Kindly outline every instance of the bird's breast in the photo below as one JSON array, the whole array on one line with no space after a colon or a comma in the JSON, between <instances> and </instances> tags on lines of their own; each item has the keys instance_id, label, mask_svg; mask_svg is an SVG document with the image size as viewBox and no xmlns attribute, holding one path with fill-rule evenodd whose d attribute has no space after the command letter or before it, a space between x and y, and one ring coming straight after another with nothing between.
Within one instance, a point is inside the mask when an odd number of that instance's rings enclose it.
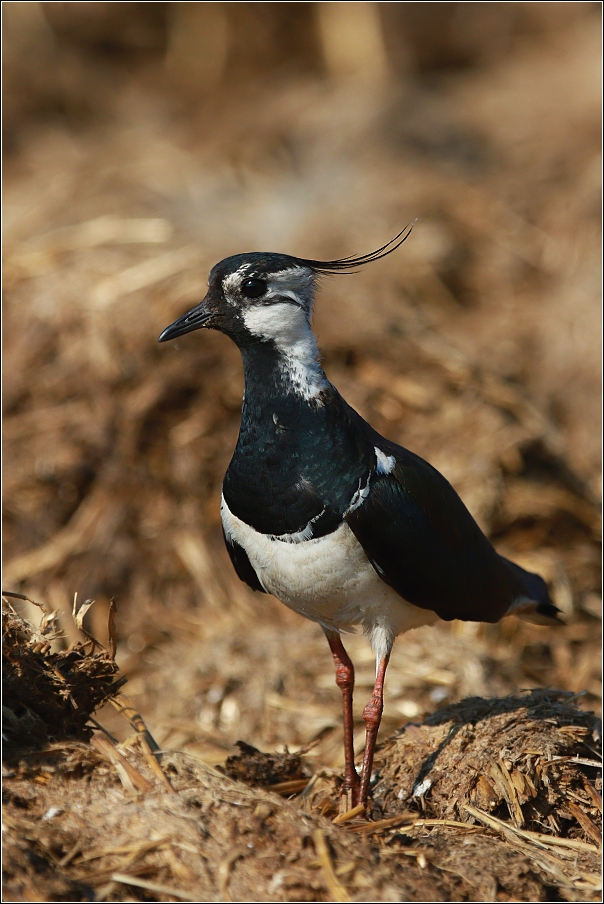
<instances>
[{"instance_id":1,"label":"bird's breast","mask_svg":"<svg viewBox=\"0 0 604 904\"><path fill-rule=\"evenodd\" d=\"M238 442L224 480L223 493L230 510L244 522L263 534L277 535L300 532L312 521L314 538L333 532L339 524L361 481L366 484L375 461L374 452L351 419L347 407L334 390L328 405L316 406L285 394L267 394L254 385L245 402Z\"/></svg>"},{"instance_id":2,"label":"bird's breast","mask_svg":"<svg viewBox=\"0 0 604 904\"><path fill-rule=\"evenodd\" d=\"M348 525L344 521L328 535L307 539L300 536L296 543L289 538L261 533L233 514L223 497L221 508L222 523L227 539L243 548L262 586L296 612L327 627L348 631L359 625L369 632L382 623L393 636L401 632L433 620L433 614L408 603L380 579Z\"/></svg>"}]
</instances>

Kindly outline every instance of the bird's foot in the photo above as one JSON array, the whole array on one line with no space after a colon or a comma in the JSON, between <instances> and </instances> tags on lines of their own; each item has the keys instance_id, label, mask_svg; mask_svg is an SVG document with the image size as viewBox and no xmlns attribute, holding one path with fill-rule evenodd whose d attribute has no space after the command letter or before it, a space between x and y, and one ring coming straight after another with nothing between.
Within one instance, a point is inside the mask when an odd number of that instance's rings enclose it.
<instances>
[{"instance_id":1,"label":"bird's foot","mask_svg":"<svg viewBox=\"0 0 604 904\"><path fill-rule=\"evenodd\" d=\"M353 790L351 789L346 790L342 787L339 803L338 811L340 815L346 813L351 810L356 806L354 794Z\"/></svg>"},{"instance_id":2,"label":"bird's foot","mask_svg":"<svg viewBox=\"0 0 604 904\"><path fill-rule=\"evenodd\" d=\"M345 813L357 806L360 801L360 781L355 769L352 774L345 774L340 793L340 813Z\"/></svg>"}]
</instances>

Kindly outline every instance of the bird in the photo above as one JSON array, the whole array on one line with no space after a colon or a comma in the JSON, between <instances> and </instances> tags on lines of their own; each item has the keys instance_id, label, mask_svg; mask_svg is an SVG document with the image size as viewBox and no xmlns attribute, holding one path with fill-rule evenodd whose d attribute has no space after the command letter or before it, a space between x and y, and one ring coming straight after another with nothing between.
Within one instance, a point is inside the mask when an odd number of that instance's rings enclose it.
<instances>
[{"instance_id":1,"label":"bird","mask_svg":"<svg viewBox=\"0 0 604 904\"><path fill-rule=\"evenodd\" d=\"M378 730L382 716L385 676L395 637L415 627L455 619L492 623L511 613L540 624L560 624L559 609L552 603L545 580L498 554L447 479L421 457L377 433L343 398L325 375L311 321L317 285L323 276L355 271L396 251L409 236L411 225L373 252L324 261L266 252L241 253L225 258L211 269L206 297L162 331L158 341L163 343L199 329L216 329L234 340L242 355L244 387L239 437L222 485L221 516L225 545L238 577L255 591L272 594L294 611L322 626L334 659L336 683L342 693L344 744L343 798L353 806L367 806ZM367 734L360 773L356 771L353 738L354 666L342 643L342 634L361 629L366 634L376 658L376 677L372 696L362 711Z\"/></svg>"}]
</instances>

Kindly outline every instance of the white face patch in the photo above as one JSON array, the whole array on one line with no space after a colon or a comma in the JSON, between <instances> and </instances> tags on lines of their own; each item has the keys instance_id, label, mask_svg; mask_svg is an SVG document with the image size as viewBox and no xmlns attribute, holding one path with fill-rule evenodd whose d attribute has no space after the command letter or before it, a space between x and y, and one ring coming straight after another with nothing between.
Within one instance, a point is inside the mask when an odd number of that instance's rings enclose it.
<instances>
[{"instance_id":1,"label":"white face patch","mask_svg":"<svg viewBox=\"0 0 604 904\"><path fill-rule=\"evenodd\" d=\"M223 279L222 286L224 297L227 303L239 309L243 323L252 335L275 344L279 355L278 365L283 375L286 390L297 394L306 400L314 399L321 405L320 393L330 385L320 365L318 346L310 325L310 319L314 297L315 275L310 268L300 266L286 269L264 275L257 271L253 263L247 262ZM251 278L266 281L267 291L258 298L248 298L241 290L242 283Z\"/></svg>"},{"instance_id":2,"label":"white face patch","mask_svg":"<svg viewBox=\"0 0 604 904\"><path fill-rule=\"evenodd\" d=\"M377 462L376 471L378 475L391 473L396 464L396 460L394 456L388 456L377 447L374 447Z\"/></svg>"},{"instance_id":3,"label":"white face patch","mask_svg":"<svg viewBox=\"0 0 604 904\"><path fill-rule=\"evenodd\" d=\"M311 340L316 349L316 341L311 329L306 311L286 301L263 305L254 305L242 312L242 318L246 327L253 335L266 340L273 340L279 349L285 352Z\"/></svg>"},{"instance_id":4,"label":"white face patch","mask_svg":"<svg viewBox=\"0 0 604 904\"><path fill-rule=\"evenodd\" d=\"M315 278L310 270L301 267L272 274L267 278L268 290L261 298L250 303L242 312L243 323L253 336L266 340L272 340L279 353L279 366L286 379L286 383L292 390L306 399L316 398L329 384L319 362L319 350L310 323ZM241 283L241 272L224 280L225 291L228 281L237 275L237 285Z\"/></svg>"}]
</instances>

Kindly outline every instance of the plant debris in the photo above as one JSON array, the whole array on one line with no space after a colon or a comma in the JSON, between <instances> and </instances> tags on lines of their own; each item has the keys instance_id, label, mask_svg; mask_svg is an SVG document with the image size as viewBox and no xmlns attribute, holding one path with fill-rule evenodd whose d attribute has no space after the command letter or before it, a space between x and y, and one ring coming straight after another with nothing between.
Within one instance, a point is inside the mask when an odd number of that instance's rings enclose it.
<instances>
[{"instance_id":1,"label":"plant debris","mask_svg":"<svg viewBox=\"0 0 604 904\"><path fill-rule=\"evenodd\" d=\"M224 772L230 778L235 779L251 786L267 786L295 781L309 779L303 770L302 760L299 755L286 752L282 754L270 754L259 751L254 747L242 741L238 741L236 745L239 749L239 754L228 756L224 766Z\"/></svg>"},{"instance_id":2,"label":"plant debris","mask_svg":"<svg viewBox=\"0 0 604 904\"><path fill-rule=\"evenodd\" d=\"M126 678L118 675L118 667L112 654L103 648L95 650L97 643L89 636L85 643L77 642L65 650L53 651L52 644L60 636L54 628L55 618L44 610L41 623L38 629L16 613L7 601L10 594L3 597L3 653L2 657L4 738L3 757L8 762L25 751L43 749L49 742L70 739L88 740L94 730L88 719L100 705L117 695Z\"/></svg>"}]
</instances>

